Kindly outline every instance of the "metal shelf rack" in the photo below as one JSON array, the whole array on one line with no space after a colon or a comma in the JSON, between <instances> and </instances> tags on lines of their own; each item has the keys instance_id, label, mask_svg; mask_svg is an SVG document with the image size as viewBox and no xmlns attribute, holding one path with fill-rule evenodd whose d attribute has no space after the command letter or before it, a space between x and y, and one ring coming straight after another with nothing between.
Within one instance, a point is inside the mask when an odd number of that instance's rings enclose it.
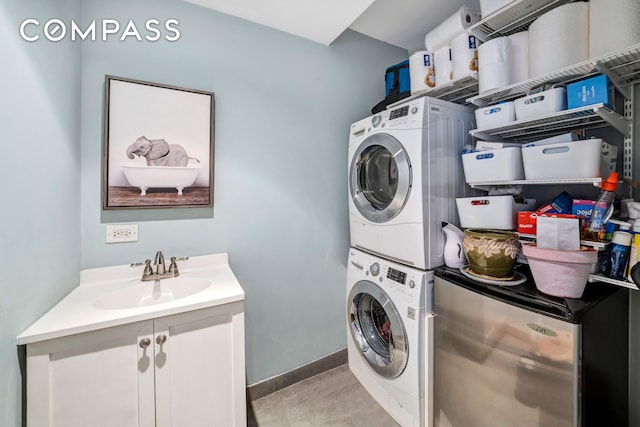
<instances>
[{"instance_id":1,"label":"metal shelf rack","mask_svg":"<svg viewBox=\"0 0 640 427\"><path fill-rule=\"evenodd\" d=\"M526 30L533 21L541 15L558 6L567 3L572 0L517 0L489 15L467 29L468 32L478 37L481 41L485 41L495 37L509 35L521 31Z\"/></svg>"},{"instance_id":2,"label":"metal shelf rack","mask_svg":"<svg viewBox=\"0 0 640 427\"><path fill-rule=\"evenodd\" d=\"M630 85L640 81L640 43L619 51L573 65L551 73L507 86L487 91L467 99L466 102L482 107L502 101L514 99L525 95L533 88L550 83L569 83L599 74L606 74L619 91L628 99L630 99Z\"/></svg>"},{"instance_id":3,"label":"metal shelf rack","mask_svg":"<svg viewBox=\"0 0 640 427\"><path fill-rule=\"evenodd\" d=\"M492 128L476 129L470 131L471 136L480 139L489 140L497 138L505 138L517 142L525 142L542 139L542 137L558 135L577 128L584 129L592 129L610 126L614 128L625 137L629 137L629 120L600 103L594 105L562 111L530 119L514 121L504 125Z\"/></svg>"}]
</instances>

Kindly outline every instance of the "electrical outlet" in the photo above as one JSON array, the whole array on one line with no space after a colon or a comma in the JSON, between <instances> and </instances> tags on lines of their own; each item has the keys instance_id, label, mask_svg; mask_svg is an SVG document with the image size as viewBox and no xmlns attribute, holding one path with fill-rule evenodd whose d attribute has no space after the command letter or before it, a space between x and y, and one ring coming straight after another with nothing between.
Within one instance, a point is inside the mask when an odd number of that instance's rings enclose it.
<instances>
[{"instance_id":1,"label":"electrical outlet","mask_svg":"<svg viewBox=\"0 0 640 427\"><path fill-rule=\"evenodd\" d=\"M113 243L134 242L138 241L138 224L114 224L106 226L106 243Z\"/></svg>"}]
</instances>

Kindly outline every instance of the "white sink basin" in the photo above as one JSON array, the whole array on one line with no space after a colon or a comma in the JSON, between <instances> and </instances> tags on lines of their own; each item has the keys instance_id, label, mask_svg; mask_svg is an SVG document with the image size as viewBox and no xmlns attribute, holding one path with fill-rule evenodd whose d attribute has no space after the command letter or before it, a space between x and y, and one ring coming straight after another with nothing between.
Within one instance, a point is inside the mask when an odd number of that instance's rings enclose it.
<instances>
[{"instance_id":1,"label":"white sink basin","mask_svg":"<svg viewBox=\"0 0 640 427\"><path fill-rule=\"evenodd\" d=\"M102 296L93 301L93 306L100 309L124 309L135 308L166 303L178 300L198 293L206 289L212 284L212 280L197 278L179 278L164 279L157 281L139 282L135 282L123 289L113 291Z\"/></svg>"}]
</instances>

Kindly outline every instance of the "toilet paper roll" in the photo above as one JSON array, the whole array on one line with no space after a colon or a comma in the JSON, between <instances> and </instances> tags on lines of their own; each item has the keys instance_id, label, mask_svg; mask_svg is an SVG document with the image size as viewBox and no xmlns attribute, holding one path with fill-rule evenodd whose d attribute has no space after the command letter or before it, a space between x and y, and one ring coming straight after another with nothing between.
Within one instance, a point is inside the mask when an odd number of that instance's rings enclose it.
<instances>
[{"instance_id":1,"label":"toilet paper roll","mask_svg":"<svg viewBox=\"0 0 640 427\"><path fill-rule=\"evenodd\" d=\"M589 56L589 3L579 1L557 7L537 18L529 27L529 78L535 78L587 60ZM616 33L615 26L609 30Z\"/></svg>"},{"instance_id":2,"label":"toilet paper roll","mask_svg":"<svg viewBox=\"0 0 640 427\"><path fill-rule=\"evenodd\" d=\"M510 68L511 66L510 75L510 84L521 82L529 79L529 53L528 49L529 41L529 31L522 31L508 36L510 40Z\"/></svg>"},{"instance_id":3,"label":"toilet paper roll","mask_svg":"<svg viewBox=\"0 0 640 427\"><path fill-rule=\"evenodd\" d=\"M617 0L613 2L610 0L590 0L589 37L589 42L590 58L593 58L611 53L620 50L638 43L640 43L640 1L636 0Z\"/></svg>"},{"instance_id":4,"label":"toilet paper roll","mask_svg":"<svg viewBox=\"0 0 640 427\"><path fill-rule=\"evenodd\" d=\"M434 52L450 44L453 39L462 34L466 33L466 29L480 20L480 14L472 10L467 6L463 6L456 12L439 25L425 35L425 46L427 51Z\"/></svg>"},{"instance_id":5,"label":"toilet paper roll","mask_svg":"<svg viewBox=\"0 0 640 427\"><path fill-rule=\"evenodd\" d=\"M452 63L451 50L448 45L436 51L434 55L435 83L435 87L437 88L445 86L452 82Z\"/></svg>"},{"instance_id":6,"label":"toilet paper roll","mask_svg":"<svg viewBox=\"0 0 640 427\"><path fill-rule=\"evenodd\" d=\"M431 89L435 86L434 63L433 54L427 51L419 51L412 54L409 59L411 95Z\"/></svg>"},{"instance_id":7,"label":"toilet paper roll","mask_svg":"<svg viewBox=\"0 0 640 427\"><path fill-rule=\"evenodd\" d=\"M481 44L478 48L478 78L479 92L481 93L511 84L511 67L510 63L511 41L508 37L499 37Z\"/></svg>"},{"instance_id":8,"label":"toilet paper roll","mask_svg":"<svg viewBox=\"0 0 640 427\"><path fill-rule=\"evenodd\" d=\"M478 59L477 47L479 42L476 37L465 33L455 38L451 44L452 66L453 73L452 76L453 80L456 81L469 76L478 70L477 57Z\"/></svg>"}]
</instances>

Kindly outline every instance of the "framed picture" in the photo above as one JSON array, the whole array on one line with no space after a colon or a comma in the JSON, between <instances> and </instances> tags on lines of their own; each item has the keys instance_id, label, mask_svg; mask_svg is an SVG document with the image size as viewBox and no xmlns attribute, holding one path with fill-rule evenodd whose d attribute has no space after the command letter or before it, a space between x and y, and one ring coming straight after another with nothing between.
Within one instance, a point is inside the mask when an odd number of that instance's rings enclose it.
<instances>
[{"instance_id":1,"label":"framed picture","mask_svg":"<svg viewBox=\"0 0 640 427\"><path fill-rule=\"evenodd\" d=\"M103 209L179 208L186 207L213 207L214 137L214 93L170 86L106 75L105 82L103 176Z\"/></svg>"}]
</instances>

